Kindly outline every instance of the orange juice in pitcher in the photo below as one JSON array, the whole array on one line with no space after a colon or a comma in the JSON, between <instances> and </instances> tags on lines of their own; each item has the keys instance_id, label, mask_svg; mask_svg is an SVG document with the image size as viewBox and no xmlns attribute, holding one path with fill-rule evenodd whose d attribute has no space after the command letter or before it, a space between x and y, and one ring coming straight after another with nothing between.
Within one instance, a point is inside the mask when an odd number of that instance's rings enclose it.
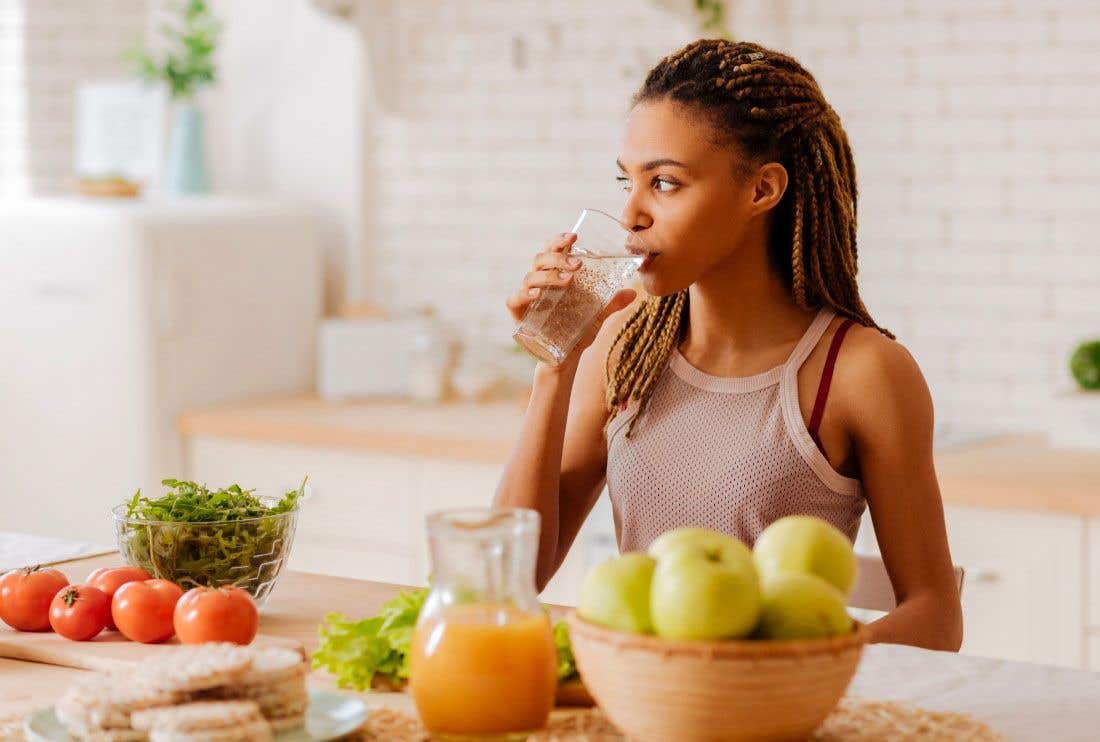
<instances>
[{"instance_id":1,"label":"orange juice in pitcher","mask_svg":"<svg viewBox=\"0 0 1100 742\"><path fill-rule=\"evenodd\" d=\"M430 733L442 739L500 740L525 739L528 733L544 726L554 701L556 686L556 652L550 622L537 600L533 581L538 537L538 514L530 510L515 509L498 511L448 511L428 517L434 580L415 630L410 661L410 687L420 718Z\"/></svg>"}]
</instances>

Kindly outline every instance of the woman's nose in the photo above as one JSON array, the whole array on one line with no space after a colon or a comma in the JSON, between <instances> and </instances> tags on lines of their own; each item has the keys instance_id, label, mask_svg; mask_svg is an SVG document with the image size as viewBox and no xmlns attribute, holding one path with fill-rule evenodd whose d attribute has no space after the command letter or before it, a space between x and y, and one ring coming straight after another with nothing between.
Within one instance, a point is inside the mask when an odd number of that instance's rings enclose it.
<instances>
[{"instance_id":1,"label":"woman's nose","mask_svg":"<svg viewBox=\"0 0 1100 742\"><path fill-rule=\"evenodd\" d=\"M649 228L652 224L652 218L642 209L635 203L633 198L629 198L626 203L621 213L620 220L624 226L633 231L640 231Z\"/></svg>"}]
</instances>

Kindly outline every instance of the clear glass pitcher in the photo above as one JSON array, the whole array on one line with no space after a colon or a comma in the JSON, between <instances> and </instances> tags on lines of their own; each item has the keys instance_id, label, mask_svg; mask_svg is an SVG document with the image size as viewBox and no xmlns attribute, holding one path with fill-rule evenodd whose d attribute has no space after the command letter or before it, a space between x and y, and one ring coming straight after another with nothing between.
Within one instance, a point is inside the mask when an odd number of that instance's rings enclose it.
<instances>
[{"instance_id":1,"label":"clear glass pitcher","mask_svg":"<svg viewBox=\"0 0 1100 742\"><path fill-rule=\"evenodd\" d=\"M422 722L435 737L448 740L521 740L544 725L553 706L556 687L556 652L550 620L536 597L535 575L539 530L539 513L525 509L479 510L442 511L428 516L427 525L432 567L432 584L415 629L411 652L410 687Z\"/></svg>"}]
</instances>

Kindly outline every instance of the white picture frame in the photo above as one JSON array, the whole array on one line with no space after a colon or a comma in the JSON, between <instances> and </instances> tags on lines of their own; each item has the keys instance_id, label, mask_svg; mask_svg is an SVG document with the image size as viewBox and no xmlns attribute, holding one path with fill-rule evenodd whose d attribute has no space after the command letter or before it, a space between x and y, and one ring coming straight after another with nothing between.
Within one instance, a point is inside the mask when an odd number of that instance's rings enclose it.
<instances>
[{"instance_id":1,"label":"white picture frame","mask_svg":"<svg viewBox=\"0 0 1100 742\"><path fill-rule=\"evenodd\" d=\"M155 185L160 175L165 141L165 122L167 107L167 95L164 86L131 79L102 79L79 84L75 95L74 128L74 175L79 178L100 178L117 176L146 185Z\"/></svg>"}]
</instances>

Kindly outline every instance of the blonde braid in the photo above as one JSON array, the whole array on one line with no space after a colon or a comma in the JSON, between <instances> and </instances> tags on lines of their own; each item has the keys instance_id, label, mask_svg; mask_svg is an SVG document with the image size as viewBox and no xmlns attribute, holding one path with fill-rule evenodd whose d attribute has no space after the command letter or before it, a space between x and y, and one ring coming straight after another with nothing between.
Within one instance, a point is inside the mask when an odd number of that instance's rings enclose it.
<instances>
[{"instance_id":1,"label":"blonde braid","mask_svg":"<svg viewBox=\"0 0 1100 742\"><path fill-rule=\"evenodd\" d=\"M609 382L607 390L607 406L609 410L617 410L632 399L640 403L628 425L627 436L631 435L638 417L648 405L650 393L658 378L660 369L679 340L680 330L686 317L687 291L682 291L668 296L648 298L627 321L612 343L612 349L618 349L617 363L612 363L612 353L608 354L607 370Z\"/></svg>"}]
</instances>

